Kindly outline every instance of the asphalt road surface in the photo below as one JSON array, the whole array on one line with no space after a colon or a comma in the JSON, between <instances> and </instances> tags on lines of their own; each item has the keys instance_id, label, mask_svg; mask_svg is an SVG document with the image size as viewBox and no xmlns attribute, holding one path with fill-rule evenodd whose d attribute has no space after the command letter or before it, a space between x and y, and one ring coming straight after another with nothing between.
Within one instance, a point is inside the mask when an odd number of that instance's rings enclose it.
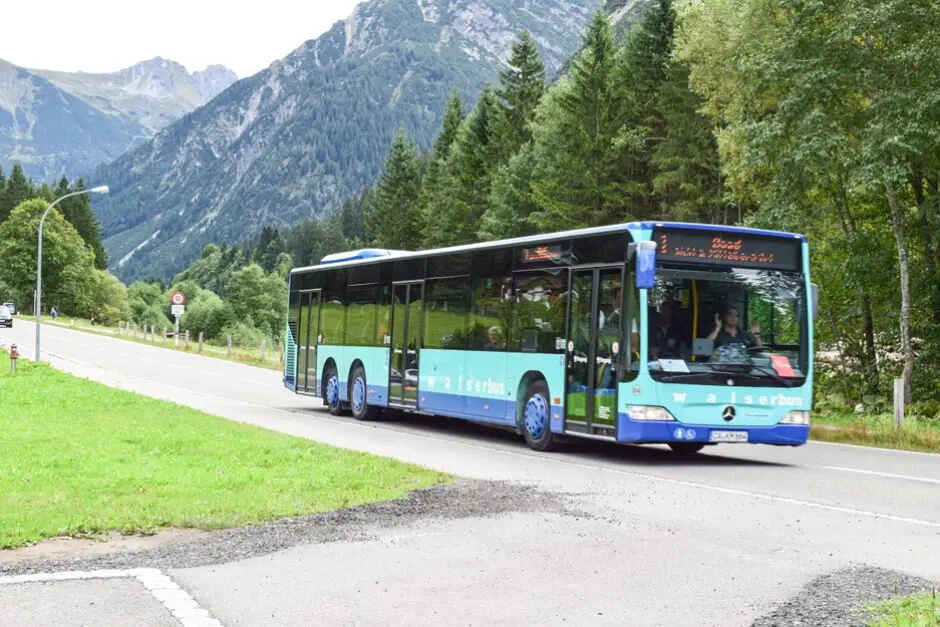
<instances>
[{"instance_id":1,"label":"asphalt road surface","mask_svg":"<svg viewBox=\"0 0 940 627\"><path fill-rule=\"evenodd\" d=\"M398 458L467 478L530 485L566 504L562 510L524 508L492 515L437 516L374 528L341 541L308 543L192 567L168 568L166 575L199 605L195 624L237 625L335 623L605 623L656 625L746 625L768 614L820 577L856 566L940 582L940 456L818 443L794 449L722 444L693 459L678 459L663 447L620 447L583 443L554 454L535 454L515 435L446 419L397 415L373 424L329 416L318 400L294 395L282 388L277 372L45 325L43 332L44 357L59 368L111 385L188 405L220 416L340 446ZM16 342L24 359L33 357L34 325L18 318L15 328L0 330L0 343ZM94 588L78 586L75 595L47 592L49 605L95 601ZM115 603L115 616L133 615L135 594L105 595ZM0 584L0 624L16 603ZM157 610L141 601L141 617Z\"/></svg>"}]
</instances>

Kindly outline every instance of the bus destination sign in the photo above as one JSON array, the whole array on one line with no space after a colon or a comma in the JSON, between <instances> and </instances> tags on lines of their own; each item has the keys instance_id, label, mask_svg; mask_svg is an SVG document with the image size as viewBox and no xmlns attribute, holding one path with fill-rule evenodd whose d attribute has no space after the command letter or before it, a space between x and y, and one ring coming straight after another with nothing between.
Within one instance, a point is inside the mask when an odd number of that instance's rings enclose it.
<instances>
[{"instance_id":1,"label":"bus destination sign","mask_svg":"<svg viewBox=\"0 0 940 627\"><path fill-rule=\"evenodd\" d=\"M530 263L542 261L552 261L556 262L560 260L562 256L562 247L559 245L542 245L522 249L522 261L525 263Z\"/></svg>"},{"instance_id":2,"label":"bus destination sign","mask_svg":"<svg viewBox=\"0 0 940 627\"><path fill-rule=\"evenodd\" d=\"M798 271L800 267L801 252L800 241L796 239L772 237L743 233L680 229L655 229L653 235L653 240L657 245L657 260L697 264L697 263L728 265L751 268L761 268Z\"/></svg>"}]
</instances>

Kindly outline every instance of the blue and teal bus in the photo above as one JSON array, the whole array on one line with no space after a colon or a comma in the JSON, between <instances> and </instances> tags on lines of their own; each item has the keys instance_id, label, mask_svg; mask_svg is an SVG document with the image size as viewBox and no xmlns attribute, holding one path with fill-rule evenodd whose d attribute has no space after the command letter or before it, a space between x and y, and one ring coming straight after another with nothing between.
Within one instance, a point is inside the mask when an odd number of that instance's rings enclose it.
<instances>
[{"instance_id":1,"label":"blue and teal bus","mask_svg":"<svg viewBox=\"0 0 940 627\"><path fill-rule=\"evenodd\" d=\"M548 450L563 438L584 438L621 443L662 443L683 454L717 443L756 443L794 446L806 443L812 398L814 290L810 282L808 244L802 235L737 227L698 224L638 222L415 252L368 249L327 256L319 265L292 270L290 278L284 385L295 393L321 397L333 415L349 413L359 420L374 418L383 408L463 419L516 430L535 450Z\"/></svg>"}]
</instances>

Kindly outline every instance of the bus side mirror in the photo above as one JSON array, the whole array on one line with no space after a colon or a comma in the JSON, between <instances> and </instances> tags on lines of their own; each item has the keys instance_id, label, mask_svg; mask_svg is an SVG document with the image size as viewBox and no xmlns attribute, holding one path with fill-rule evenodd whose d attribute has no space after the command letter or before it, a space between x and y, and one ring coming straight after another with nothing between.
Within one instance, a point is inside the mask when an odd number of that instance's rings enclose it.
<instances>
[{"instance_id":1,"label":"bus side mirror","mask_svg":"<svg viewBox=\"0 0 940 627\"><path fill-rule=\"evenodd\" d=\"M637 242L636 249L636 287L639 289L653 289L655 286L655 275L656 243L651 241Z\"/></svg>"},{"instance_id":2,"label":"bus side mirror","mask_svg":"<svg viewBox=\"0 0 940 627\"><path fill-rule=\"evenodd\" d=\"M813 319L815 320L818 316L819 302L819 288L817 284L813 283L811 286L811 298Z\"/></svg>"}]
</instances>

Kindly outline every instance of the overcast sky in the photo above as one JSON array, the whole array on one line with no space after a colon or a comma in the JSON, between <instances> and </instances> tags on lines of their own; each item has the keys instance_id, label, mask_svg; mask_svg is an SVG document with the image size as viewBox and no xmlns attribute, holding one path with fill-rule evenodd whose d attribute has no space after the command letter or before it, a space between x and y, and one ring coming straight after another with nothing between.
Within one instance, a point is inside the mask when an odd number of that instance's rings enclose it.
<instances>
[{"instance_id":1,"label":"overcast sky","mask_svg":"<svg viewBox=\"0 0 940 627\"><path fill-rule=\"evenodd\" d=\"M224 64L242 78L257 73L307 40L315 38L330 28L335 22L348 16L360 0L265 0L258 2L207 0L164 0L157 2L118 0L21 0L3 3L0 31L0 58L21 67L70 71L111 72L157 56L177 61L190 71L201 70L211 64Z\"/></svg>"}]
</instances>

